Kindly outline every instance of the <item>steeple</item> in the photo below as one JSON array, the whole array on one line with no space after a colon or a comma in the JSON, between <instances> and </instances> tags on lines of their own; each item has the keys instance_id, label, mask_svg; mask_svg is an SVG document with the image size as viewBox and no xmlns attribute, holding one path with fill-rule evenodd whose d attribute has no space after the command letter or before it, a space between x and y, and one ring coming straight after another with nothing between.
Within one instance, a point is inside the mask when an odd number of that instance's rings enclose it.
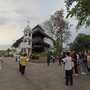
<instances>
[{"instance_id":1,"label":"steeple","mask_svg":"<svg viewBox=\"0 0 90 90\"><path fill-rule=\"evenodd\" d=\"M24 30L24 32L29 33L33 32L32 31L29 25L30 23L30 21L27 21L27 25Z\"/></svg>"},{"instance_id":2,"label":"steeple","mask_svg":"<svg viewBox=\"0 0 90 90\"><path fill-rule=\"evenodd\" d=\"M30 57L32 49L32 30L29 25L29 21L27 21L27 25L24 30L23 45L23 49L22 47L23 52L26 52L28 57Z\"/></svg>"}]
</instances>

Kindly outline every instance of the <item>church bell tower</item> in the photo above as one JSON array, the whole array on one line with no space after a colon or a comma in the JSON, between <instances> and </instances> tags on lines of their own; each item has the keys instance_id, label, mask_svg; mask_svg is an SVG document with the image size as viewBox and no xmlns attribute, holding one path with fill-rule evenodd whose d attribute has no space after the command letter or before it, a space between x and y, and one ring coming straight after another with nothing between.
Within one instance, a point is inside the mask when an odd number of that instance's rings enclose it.
<instances>
[{"instance_id":1,"label":"church bell tower","mask_svg":"<svg viewBox=\"0 0 90 90\"><path fill-rule=\"evenodd\" d=\"M25 52L27 55L29 59L32 53L32 30L29 25L27 25L24 30L23 45L24 43L23 52Z\"/></svg>"}]
</instances>

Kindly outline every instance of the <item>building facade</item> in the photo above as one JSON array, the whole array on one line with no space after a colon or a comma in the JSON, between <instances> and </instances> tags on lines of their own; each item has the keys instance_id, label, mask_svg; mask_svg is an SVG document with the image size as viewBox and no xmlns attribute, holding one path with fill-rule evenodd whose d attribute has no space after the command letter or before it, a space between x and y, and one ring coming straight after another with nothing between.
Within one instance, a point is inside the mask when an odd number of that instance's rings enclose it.
<instances>
[{"instance_id":1,"label":"building facade","mask_svg":"<svg viewBox=\"0 0 90 90\"><path fill-rule=\"evenodd\" d=\"M30 54L33 52L43 52L48 49L49 46L50 48L50 44L47 42L45 42L45 40L46 38L52 40L50 41L54 40L46 34L44 29L39 25L35 26L31 31L31 29L28 25L24 30L24 36L17 40L12 46L16 48L21 48L22 51L28 51L26 52ZM33 51L31 52L29 53L29 51Z\"/></svg>"}]
</instances>

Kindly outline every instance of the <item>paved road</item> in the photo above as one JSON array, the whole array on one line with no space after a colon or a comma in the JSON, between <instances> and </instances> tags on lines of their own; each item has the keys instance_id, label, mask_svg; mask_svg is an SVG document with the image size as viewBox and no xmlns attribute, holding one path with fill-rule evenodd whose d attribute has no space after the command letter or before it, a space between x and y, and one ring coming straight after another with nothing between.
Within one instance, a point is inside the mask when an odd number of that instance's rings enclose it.
<instances>
[{"instance_id":1,"label":"paved road","mask_svg":"<svg viewBox=\"0 0 90 90\"><path fill-rule=\"evenodd\" d=\"M56 64L51 64L49 68L47 65L48 64L35 64L35 63L30 64L29 63L27 67L25 76L23 76L19 73L18 68L18 64L13 60L15 59L5 58L7 59L3 58L4 62L2 65L2 69L0 71L0 90L90 90L90 74L85 76L86 75L82 76L81 75L78 77L74 77L74 86L70 87L69 85L69 87L65 87L64 82L64 73L61 67L62 66L60 66L55 63Z\"/></svg>"}]
</instances>

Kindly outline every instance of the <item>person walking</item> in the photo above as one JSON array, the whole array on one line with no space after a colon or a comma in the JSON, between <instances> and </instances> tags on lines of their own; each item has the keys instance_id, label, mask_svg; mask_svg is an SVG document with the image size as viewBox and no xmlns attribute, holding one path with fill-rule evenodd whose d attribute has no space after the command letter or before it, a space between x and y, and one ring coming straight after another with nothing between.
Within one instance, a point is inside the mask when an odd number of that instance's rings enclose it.
<instances>
[{"instance_id":1,"label":"person walking","mask_svg":"<svg viewBox=\"0 0 90 90\"><path fill-rule=\"evenodd\" d=\"M90 51L88 51L87 56L87 69L89 73L90 71Z\"/></svg>"},{"instance_id":2,"label":"person walking","mask_svg":"<svg viewBox=\"0 0 90 90\"><path fill-rule=\"evenodd\" d=\"M78 72L80 75L80 63L81 65L80 54L78 53L76 53L77 59L77 66Z\"/></svg>"},{"instance_id":3,"label":"person walking","mask_svg":"<svg viewBox=\"0 0 90 90\"><path fill-rule=\"evenodd\" d=\"M0 59L0 70L2 70L2 64L4 63L3 60L3 56L1 56Z\"/></svg>"},{"instance_id":4,"label":"person walking","mask_svg":"<svg viewBox=\"0 0 90 90\"><path fill-rule=\"evenodd\" d=\"M47 58L47 64L49 67L52 57L52 52L50 48L48 49Z\"/></svg>"},{"instance_id":5,"label":"person walking","mask_svg":"<svg viewBox=\"0 0 90 90\"><path fill-rule=\"evenodd\" d=\"M22 75L24 75L26 66L28 62L27 54L25 53L23 54L21 54L19 64L19 70Z\"/></svg>"},{"instance_id":6,"label":"person walking","mask_svg":"<svg viewBox=\"0 0 90 90\"><path fill-rule=\"evenodd\" d=\"M86 75L87 73L87 60L85 55L82 51L80 54L80 63L81 73L82 75Z\"/></svg>"},{"instance_id":7,"label":"person walking","mask_svg":"<svg viewBox=\"0 0 90 90\"><path fill-rule=\"evenodd\" d=\"M64 64L65 70L65 75L66 83L65 81L67 87L70 81L70 85L73 85L73 70L74 64L71 57L69 51L68 53L67 51L66 56L63 60L62 58L62 63Z\"/></svg>"},{"instance_id":8,"label":"person walking","mask_svg":"<svg viewBox=\"0 0 90 90\"><path fill-rule=\"evenodd\" d=\"M77 56L75 51L73 52L72 52L71 56L74 63L74 70L75 76L78 76L78 69Z\"/></svg>"}]
</instances>

